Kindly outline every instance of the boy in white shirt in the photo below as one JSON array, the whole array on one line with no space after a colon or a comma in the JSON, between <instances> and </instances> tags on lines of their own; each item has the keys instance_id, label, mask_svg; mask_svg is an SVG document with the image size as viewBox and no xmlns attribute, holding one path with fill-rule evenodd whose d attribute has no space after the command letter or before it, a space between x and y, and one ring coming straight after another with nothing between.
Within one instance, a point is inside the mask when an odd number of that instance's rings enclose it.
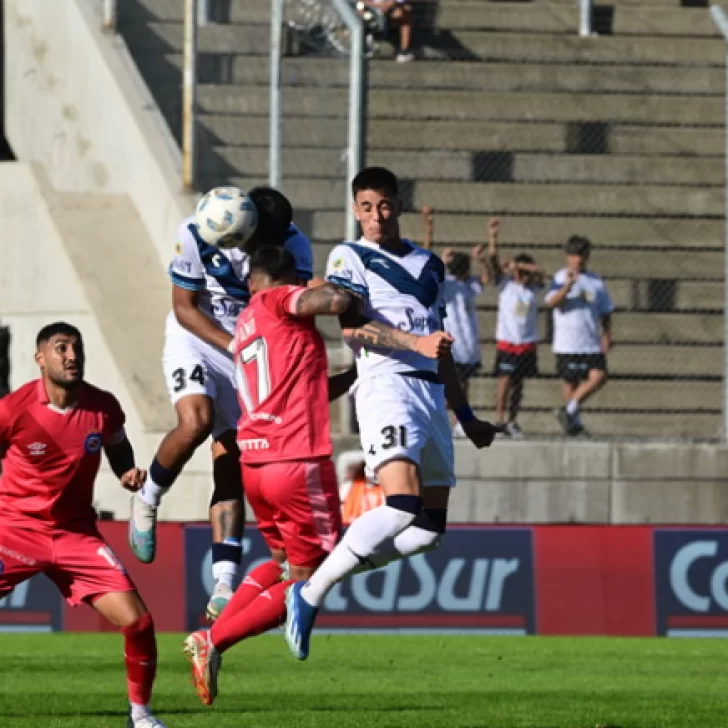
<instances>
[{"instance_id":1,"label":"boy in white shirt","mask_svg":"<svg viewBox=\"0 0 728 728\"><path fill-rule=\"evenodd\" d=\"M510 260L500 263L497 250L497 238L500 222L496 219L491 221L491 232L489 244L489 265L493 279L499 289L499 299L496 332L497 350L493 374L498 377L496 410L498 423L505 423L504 435L521 438L523 433L517 421L523 394L524 379L538 375L537 346L540 339L538 331L538 297L544 286L544 271L529 254L521 254Z\"/></svg>"},{"instance_id":2,"label":"boy in white shirt","mask_svg":"<svg viewBox=\"0 0 728 728\"><path fill-rule=\"evenodd\" d=\"M580 406L607 382L607 368L606 355L612 345L611 316L614 306L602 278L586 270L592 246L588 238L572 235L565 247L567 266L556 273L550 289L545 298L546 303L553 311L553 339L552 348L557 357L557 372L563 381L562 390L565 406L558 410L557 416L566 435L573 436L586 433L580 419Z\"/></svg>"}]
</instances>

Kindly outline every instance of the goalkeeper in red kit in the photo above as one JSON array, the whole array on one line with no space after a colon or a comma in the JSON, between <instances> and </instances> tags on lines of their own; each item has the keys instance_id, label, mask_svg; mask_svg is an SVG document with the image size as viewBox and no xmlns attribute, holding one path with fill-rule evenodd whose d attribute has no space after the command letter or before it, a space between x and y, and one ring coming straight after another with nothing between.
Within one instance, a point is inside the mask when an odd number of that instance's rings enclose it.
<instances>
[{"instance_id":1,"label":"goalkeeper in red kit","mask_svg":"<svg viewBox=\"0 0 728 728\"><path fill-rule=\"evenodd\" d=\"M157 651L153 621L126 571L96 528L96 514L92 506L93 490L103 450L122 486L131 491L139 490L147 474L135 466L133 450L124 430L125 416L115 396L84 382L85 355L80 331L69 324L60 322L46 326L37 334L35 358L42 375L0 400L0 455L4 455L0 485L0 599L8 595L14 587L38 573L45 573L72 606L87 603L123 633L129 705L128 728L164 728L164 724L152 715L149 705L156 668Z\"/></svg>"}]
</instances>

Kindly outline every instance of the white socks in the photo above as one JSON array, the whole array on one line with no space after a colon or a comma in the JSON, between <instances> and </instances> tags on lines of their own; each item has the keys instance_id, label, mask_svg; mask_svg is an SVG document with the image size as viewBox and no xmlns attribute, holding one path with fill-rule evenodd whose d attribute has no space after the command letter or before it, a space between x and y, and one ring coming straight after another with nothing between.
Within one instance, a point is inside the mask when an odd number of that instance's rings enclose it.
<instances>
[{"instance_id":1,"label":"white socks","mask_svg":"<svg viewBox=\"0 0 728 728\"><path fill-rule=\"evenodd\" d=\"M422 498L415 496L389 496L385 504L365 513L354 521L341 541L302 588L301 594L310 605L318 607L323 601L327 593L336 583L356 569L360 564L371 556L387 539L391 539L411 525L422 508Z\"/></svg>"},{"instance_id":2,"label":"white socks","mask_svg":"<svg viewBox=\"0 0 728 728\"><path fill-rule=\"evenodd\" d=\"M572 399L567 403L565 408L568 415L573 416L579 414L579 401Z\"/></svg>"},{"instance_id":3,"label":"white socks","mask_svg":"<svg viewBox=\"0 0 728 728\"><path fill-rule=\"evenodd\" d=\"M163 488L157 485L148 477L140 492L140 497L143 502L153 507L158 507L161 501L162 496L167 492L168 488Z\"/></svg>"}]
</instances>

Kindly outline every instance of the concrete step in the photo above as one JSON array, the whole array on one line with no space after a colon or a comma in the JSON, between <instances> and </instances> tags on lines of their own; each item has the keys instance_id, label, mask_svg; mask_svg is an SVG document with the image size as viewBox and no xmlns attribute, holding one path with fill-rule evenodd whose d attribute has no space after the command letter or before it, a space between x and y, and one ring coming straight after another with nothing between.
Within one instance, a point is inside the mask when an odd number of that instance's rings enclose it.
<instances>
[{"instance_id":1,"label":"concrete step","mask_svg":"<svg viewBox=\"0 0 728 728\"><path fill-rule=\"evenodd\" d=\"M634 280L657 279L676 281L686 280L721 281L723 276L722 262L724 257L722 251L707 251L694 254L680 250L626 250L614 251L595 246L590 261L590 268L607 280L616 279ZM563 251L559 249L538 249L531 246L501 246L501 255L506 258L528 249L549 275L566 265ZM315 244L315 265L318 272L323 273L329 253L333 248L333 244ZM443 248L437 246L434 251L439 254Z\"/></svg>"},{"instance_id":2,"label":"concrete step","mask_svg":"<svg viewBox=\"0 0 728 728\"><path fill-rule=\"evenodd\" d=\"M523 153L496 153L489 156L471 152L457 152L383 151L373 150L368 156L367 164L389 166L403 179L455 181L578 182L600 184L644 184L711 186L723 185L725 177L725 162L718 158L693 158L688 164L683 157L659 157L531 154ZM230 147L220 146L206 152L199 161L199 174L205 179L223 178L233 175L266 175L268 171L268 149L264 147ZM306 149L294 148L286 151L283 161L284 180L290 180L298 177L325 178L345 174L346 156L338 149Z\"/></svg>"},{"instance_id":3,"label":"concrete step","mask_svg":"<svg viewBox=\"0 0 728 728\"><path fill-rule=\"evenodd\" d=\"M687 415L700 411L719 412L722 393L721 382L697 381L634 381L613 379L589 401L585 408L585 417L595 411L623 410L628 411L680 411ZM562 397L560 381L553 378L539 378L526 381L523 404L525 409L553 409L562 406ZM496 379L490 375L496 353L492 348L487 351L483 364L484 376L476 376L470 380L469 398L490 410L493 406L496 392Z\"/></svg>"},{"instance_id":4,"label":"concrete step","mask_svg":"<svg viewBox=\"0 0 728 728\"><path fill-rule=\"evenodd\" d=\"M663 125L723 126L725 110L725 100L718 96L694 96L687 102L676 103L674 96L653 94L599 94L490 92L476 95L470 91L429 90L425 93L417 89L410 90L374 89L369 95L367 111L369 120L389 119L428 120L434 119L510 121L617 122ZM199 111L208 114L232 114L266 116L269 109L269 88L262 85L201 84L198 88ZM287 85L283 90L283 117L348 118L348 90L344 88L312 88ZM172 102L180 103L180 91L177 85L158 87L157 99L171 97Z\"/></svg>"},{"instance_id":5,"label":"concrete step","mask_svg":"<svg viewBox=\"0 0 728 728\"><path fill-rule=\"evenodd\" d=\"M369 88L418 89L444 89L480 91L515 91L538 92L553 91L595 93L640 93L703 94L722 95L724 91L724 71L717 67L684 67L677 73L670 66L638 67L603 66L592 64L570 65L545 65L537 62L529 63L450 62L426 61L407 64L395 64L388 60L375 60L370 63ZM245 84L266 85L269 79L269 61L267 57L238 54L202 53L198 62L198 77L201 83ZM348 87L349 71L346 59L310 58L284 58L283 69L283 82L303 86ZM162 54L135 53L135 61L146 78L154 83L177 82L182 66L182 54L169 51Z\"/></svg>"},{"instance_id":6,"label":"concrete step","mask_svg":"<svg viewBox=\"0 0 728 728\"><path fill-rule=\"evenodd\" d=\"M509 216L502 218L501 239L502 244L514 246L530 246L539 245L562 246L570 235L577 233L590 237L597 247L667 248L671 247L724 249L723 222L719 220L660 218L631 218L627 219L587 216L566 218L535 216ZM437 200L430 200L436 209L435 226L435 240L448 244L472 245L487 240L488 214L474 214L465 215L440 212ZM316 211L301 221L314 239L321 241L335 241L341 238L343 225L341 212ZM423 232L422 217L418 212L404 214L401 218L402 231L405 236L420 240Z\"/></svg>"},{"instance_id":7,"label":"concrete step","mask_svg":"<svg viewBox=\"0 0 728 728\"><path fill-rule=\"evenodd\" d=\"M613 328L615 345L630 344L655 344L662 345L694 343L699 344L721 344L724 336L724 326L722 313L711 314L645 313L618 312L614 315ZM479 309L478 315L480 336L482 343L493 345L495 341L496 322L497 312L492 309L488 310ZM540 317L540 332L542 340L547 340L550 314L549 309L544 309ZM480 300L480 304L497 304L497 292L491 289L486 291Z\"/></svg>"},{"instance_id":8,"label":"concrete step","mask_svg":"<svg viewBox=\"0 0 728 728\"><path fill-rule=\"evenodd\" d=\"M601 215L644 216L646 211L659 218L668 215L692 217L718 216L723 214L725 201L722 192L717 188L690 188L647 186L598 185L547 185L434 182L415 182L411 190L404 195L407 209L419 209L424 205L431 204L443 211L468 213L477 212L501 215L512 214L584 215L597 212ZM337 210L346 198L348 186L344 180L325 180L297 178L285 183L286 192L300 209ZM232 176L229 181L244 190L266 182L265 177L243 177Z\"/></svg>"},{"instance_id":9,"label":"concrete step","mask_svg":"<svg viewBox=\"0 0 728 728\"><path fill-rule=\"evenodd\" d=\"M438 31L421 33L415 39L416 45L422 47L419 53L434 58L458 60L483 60L501 63L507 61L533 61L553 63L628 64L660 64L673 65L694 64L722 66L725 62L724 40L703 38L699 44L690 39L607 36L598 39L582 38L575 34L564 36L504 33L466 29L448 31L446 36ZM270 51L270 37L267 28L247 23L203 26L199 28L198 47L201 52L255 55L268 55ZM146 21L128 29L129 42L136 48L164 48L181 52L183 47L183 22ZM395 48L387 43L379 55L390 56Z\"/></svg>"},{"instance_id":10,"label":"concrete step","mask_svg":"<svg viewBox=\"0 0 728 728\"><path fill-rule=\"evenodd\" d=\"M590 435L595 438L636 438L656 439L675 438L693 440L715 440L721 437L722 429L722 416L717 414L688 413L678 416L671 413L663 414L641 413L609 413L585 411L582 420ZM527 436L564 436L556 418L552 413L524 411L519 417L519 423ZM481 410L492 418L492 405Z\"/></svg>"},{"instance_id":11,"label":"concrete step","mask_svg":"<svg viewBox=\"0 0 728 728\"><path fill-rule=\"evenodd\" d=\"M412 124L406 120L378 120L368 124L367 139L370 150L448 150L486 153L497 152L505 156L514 152L532 152L582 154L697 156L719 157L724 153L725 137L723 130L682 127L652 127L622 124L598 127L552 123L519 123L476 121L423 121L417 125L417 134L413 133ZM200 114L199 119L201 134L206 143L212 146L228 145L232 146L263 147L268 145L269 121L266 117L246 117L244 124L237 116ZM344 150L349 139L345 119L293 119L285 119L283 126L283 142L285 147L314 147ZM497 158L485 156L485 160Z\"/></svg>"}]
</instances>

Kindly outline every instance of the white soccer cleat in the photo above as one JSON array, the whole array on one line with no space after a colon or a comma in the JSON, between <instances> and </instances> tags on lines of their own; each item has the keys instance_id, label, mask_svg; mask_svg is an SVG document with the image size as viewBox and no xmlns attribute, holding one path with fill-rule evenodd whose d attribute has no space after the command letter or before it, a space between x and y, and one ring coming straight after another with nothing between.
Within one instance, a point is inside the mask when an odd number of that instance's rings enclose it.
<instances>
[{"instance_id":1,"label":"white soccer cleat","mask_svg":"<svg viewBox=\"0 0 728 728\"><path fill-rule=\"evenodd\" d=\"M128 538L130 547L137 559L144 563L150 563L154 560L156 551L156 528L158 508L148 504L142 500L139 493L135 493L131 499L131 509L129 523Z\"/></svg>"},{"instance_id":2,"label":"white soccer cleat","mask_svg":"<svg viewBox=\"0 0 728 728\"><path fill-rule=\"evenodd\" d=\"M150 714L134 720L130 715L127 724L127 728L167 728L159 719Z\"/></svg>"},{"instance_id":3,"label":"white soccer cleat","mask_svg":"<svg viewBox=\"0 0 728 728\"><path fill-rule=\"evenodd\" d=\"M201 701L204 705L211 705L218 694L217 680L222 661L221 656L212 643L209 630L193 632L185 640L183 650L190 661L192 668L192 679L194 686Z\"/></svg>"},{"instance_id":4,"label":"white soccer cleat","mask_svg":"<svg viewBox=\"0 0 728 728\"><path fill-rule=\"evenodd\" d=\"M234 593L231 587L224 583L218 582L215 586L213 593L206 607L206 616L209 622L215 622L220 616L222 612L229 602Z\"/></svg>"}]
</instances>

